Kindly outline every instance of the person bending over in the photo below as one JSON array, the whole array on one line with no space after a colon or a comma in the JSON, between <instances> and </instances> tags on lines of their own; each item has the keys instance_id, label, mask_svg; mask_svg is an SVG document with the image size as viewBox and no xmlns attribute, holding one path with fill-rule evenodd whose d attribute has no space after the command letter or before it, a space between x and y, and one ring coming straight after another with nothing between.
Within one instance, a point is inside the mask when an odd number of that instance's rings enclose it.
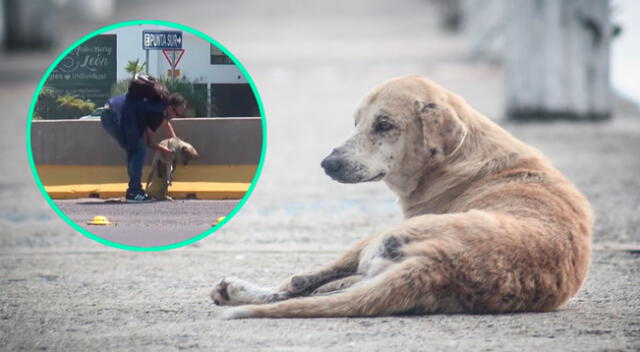
<instances>
[{"instance_id":1,"label":"person bending over","mask_svg":"<svg viewBox=\"0 0 640 352\"><path fill-rule=\"evenodd\" d=\"M143 166L147 147L166 153L171 153L168 149L158 144L156 132L161 125L165 129L169 137L177 137L171 123L171 119L182 116L188 103L180 93L170 94L167 88L151 76L139 74L133 78L126 94L114 97L108 100L101 116L101 122L103 127L118 143L126 151L127 169L129 180L125 198L127 202L144 202L154 200L142 188L141 181Z\"/></svg>"}]
</instances>

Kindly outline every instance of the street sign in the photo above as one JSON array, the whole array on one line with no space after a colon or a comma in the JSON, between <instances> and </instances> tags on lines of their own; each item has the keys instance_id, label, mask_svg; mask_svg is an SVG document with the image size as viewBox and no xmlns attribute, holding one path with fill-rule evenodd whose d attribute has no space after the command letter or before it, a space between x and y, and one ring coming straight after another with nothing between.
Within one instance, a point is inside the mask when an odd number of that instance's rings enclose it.
<instances>
[{"instance_id":1,"label":"street sign","mask_svg":"<svg viewBox=\"0 0 640 352\"><path fill-rule=\"evenodd\" d=\"M167 71L167 77L171 78L172 79L177 79L181 74L181 70L179 69L170 69L168 70Z\"/></svg>"},{"instance_id":2,"label":"street sign","mask_svg":"<svg viewBox=\"0 0 640 352\"><path fill-rule=\"evenodd\" d=\"M177 66L185 52L185 49L163 49L163 53L167 61L172 68L174 68Z\"/></svg>"},{"instance_id":3,"label":"street sign","mask_svg":"<svg viewBox=\"0 0 640 352\"><path fill-rule=\"evenodd\" d=\"M142 35L142 45L144 50L178 49L182 49L182 31L159 31L143 30Z\"/></svg>"},{"instance_id":4,"label":"street sign","mask_svg":"<svg viewBox=\"0 0 640 352\"><path fill-rule=\"evenodd\" d=\"M180 75L176 71L176 67L184 54L185 49L162 49L163 53L165 57L171 68L169 71L169 75L172 79L176 79Z\"/></svg>"}]
</instances>

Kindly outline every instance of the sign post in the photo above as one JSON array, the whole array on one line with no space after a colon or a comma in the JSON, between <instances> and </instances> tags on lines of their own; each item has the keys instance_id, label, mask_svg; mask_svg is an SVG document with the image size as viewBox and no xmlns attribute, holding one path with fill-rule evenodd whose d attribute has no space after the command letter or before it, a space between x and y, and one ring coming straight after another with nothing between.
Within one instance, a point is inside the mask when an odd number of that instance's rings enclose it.
<instances>
[{"instance_id":1,"label":"sign post","mask_svg":"<svg viewBox=\"0 0 640 352\"><path fill-rule=\"evenodd\" d=\"M182 44L183 38L182 31L168 30L143 30L142 35L142 46L146 53L146 63L145 61L146 72L149 73L149 50L162 50L169 63L172 67L172 76L175 76L175 67L184 53L184 49L182 49ZM172 56L173 60L170 60L165 50L174 51L179 51L180 53L179 57L175 61L175 55Z\"/></svg>"}]
</instances>

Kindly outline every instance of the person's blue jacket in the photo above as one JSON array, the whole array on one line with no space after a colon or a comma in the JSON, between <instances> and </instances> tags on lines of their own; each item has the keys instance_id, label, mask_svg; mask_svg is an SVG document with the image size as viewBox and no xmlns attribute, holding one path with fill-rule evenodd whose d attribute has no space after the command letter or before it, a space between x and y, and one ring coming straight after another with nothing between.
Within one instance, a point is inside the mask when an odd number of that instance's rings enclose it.
<instances>
[{"instance_id":1,"label":"person's blue jacket","mask_svg":"<svg viewBox=\"0 0 640 352\"><path fill-rule=\"evenodd\" d=\"M147 128L149 128L154 131L161 125L165 117L165 109L163 104L159 102L130 98L126 94L114 97L108 100L109 109L115 114L116 126L116 138L121 146L127 150L134 149Z\"/></svg>"}]
</instances>

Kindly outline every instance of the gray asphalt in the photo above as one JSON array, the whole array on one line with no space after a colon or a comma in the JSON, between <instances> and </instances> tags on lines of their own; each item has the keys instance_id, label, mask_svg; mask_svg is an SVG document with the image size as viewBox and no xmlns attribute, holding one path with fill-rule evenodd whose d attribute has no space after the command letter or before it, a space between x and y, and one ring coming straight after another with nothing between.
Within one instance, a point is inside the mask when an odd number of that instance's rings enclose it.
<instances>
[{"instance_id":1,"label":"gray asphalt","mask_svg":"<svg viewBox=\"0 0 640 352\"><path fill-rule=\"evenodd\" d=\"M220 217L226 217L238 204L240 200L180 200L145 203L118 203L96 199L76 199L74 200L55 200L56 204L63 213L67 215L69 219L88 232L105 240L118 244L135 247L159 247L181 243L210 230ZM106 216L112 225L104 226L88 225L95 216Z\"/></svg>"},{"instance_id":2,"label":"gray asphalt","mask_svg":"<svg viewBox=\"0 0 640 352\"><path fill-rule=\"evenodd\" d=\"M220 308L212 306L207 296L216 279L229 274L271 286L293 273L317 268L367 234L378 232L401 220L393 195L380 183L344 185L332 182L320 169L319 162L352 128L351 113L361 97L374 85L391 77L415 73L426 75L464 96L476 109L500 121L504 92L501 66L469 62L464 38L437 30L437 11L424 0L402 2L368 1L291 2L283 1L263 2L240 1L217 3L196 0L188 5L143 1L122 3L112 22L142 18L158 18L188 24L213 36L241 60L260 89L266 111L268 149L262 174L252 196L233 220L213 235L181 249L154 253L127 252L106 247L77 233L58 218L42 198L33 181L26 160L24 136L26 112L38 76L53 59L54 54L2 57L0 77L9 69L11 80L0 83L1 103L5 117L0 120L6 138L0 139L2 162L13 166L0 173L0 283L0 345L9 350L264 350L300 350L593 351L640 350L640 122L640 114L636 108L618 99L613 120L603 123L505 124L506 128L525 141L539 148L589 197L595 212L594 257L590 275L580 293L557 312L538 314L484 315L446 315L360 319L304 319L220 321ZM60 44L61 48L99 25L67 23Z\"/></svg>"}]
</instances>

